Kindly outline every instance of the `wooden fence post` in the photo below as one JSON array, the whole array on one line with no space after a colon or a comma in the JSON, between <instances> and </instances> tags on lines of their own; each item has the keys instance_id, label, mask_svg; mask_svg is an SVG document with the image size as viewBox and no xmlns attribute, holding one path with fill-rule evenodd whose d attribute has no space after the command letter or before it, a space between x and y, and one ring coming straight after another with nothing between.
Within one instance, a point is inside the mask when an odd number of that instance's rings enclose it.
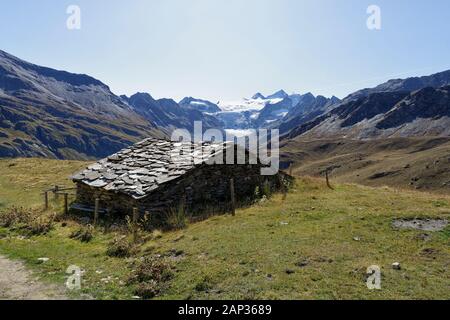
<instances>
[{"instance_id":1,"label":"wooden fence post","mask_svg":"<svg viewBox=\"0 0 450 320\"><path fill-rule=\"evenodd\" d=\"M289 166L289 175L292 176L293 167L292 162Z\"/></svg>"},{"instance_id":2,"label":"wooden fence post","mask_svg":"<svg viewBox=\"0 0 450 320\"><path fill-rule=\"evenodd\" d=\"M48 204L48 193L46 190L44 194L45 210L48 210L49 205Z\"/></svg>"},{"instance_id":3,"label":"wooden fence post","mask_svg":"<svg viewBox=\"0 0 450 320\"><path fill-rule=\"evenodd\" d=\"M68 193L64 193L64 215L67 215L68 213Z\"/></svg>"},{"instance_id":4,"label":"wooden fence post","mask_svg":"<svg viewBox=\"0 0 450 320\"><path fill-rule=\"evenodd\" d=\"M96 226L98 220L99 214L99 198L96 198L95 201L94 218L94 226Z\"/></svg>"},{"instance_id":5,"label":"wooden fence post","mask_svg":"<svg viewBox=\"0 0 450 320\"><path fill-rule=\"evenodd\" d=\"M59 186L57 185L55 185L54 190L54 198L57 202L59 198L59 193L58 195L59 190Z\"/></svg>"},{"instance_id":6,"label":"wooden fence post","mask_svg":"<svg viewBox=\"0 0 450 320\"><path fill-rule=\"evenodd\" d=\"M325 173L326 177L326 183L329 189L330 188L331 190L335 190L334 189L331 185L329 179L329 169L326 169Z\"/></svg>"},{"instance_id":7,"label":"wooden fence post","mask_svg":"<svg viewBox=\"0 0 450 320\"><path fill-rule=\"evenodd\" d=\"M235 196L235 192L234 179L230 179L230 184L231 202L232 216L235 216L236 210Z\"/></svg>"},{"instance_id":8,"label":"wooden fence post","mask_svg":"<svg viewBox=\"0 0 450 320\"><path fill-rule=\"evenodd\" d=\"M283 196L282 195L282 200L286 200L287 196L287 186L286 186L282 176L281 173L278 173L278 177L280 186Z\"/></svg>"},{"instance_id":9,"label":"wooden fence post","mask_svg":"<svg viewBox=\"0 0 450 320\"><path fill-rule=\"evenodd\" d=\"M136 243L137 243L138 239L138 225L139 213L138 208L133 208L132 226L133 230L133 242Z\"/></svg>"}]
</instances>

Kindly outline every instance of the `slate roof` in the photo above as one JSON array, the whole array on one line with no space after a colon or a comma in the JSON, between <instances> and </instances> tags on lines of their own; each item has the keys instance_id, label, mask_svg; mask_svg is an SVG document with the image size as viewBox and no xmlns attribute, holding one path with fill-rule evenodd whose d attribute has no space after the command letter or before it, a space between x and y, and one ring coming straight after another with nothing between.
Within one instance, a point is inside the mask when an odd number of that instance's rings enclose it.
<instances>
[{"instance_id":1,"label":"slate roof","mask_svg":"<svg viewBox=\"0 0 450 320\"><path fill-rule=\"evenodd\" d=\"M146 139L90 166L72 177L74 182L80 182L92 187L102 188L108 191L116 191L129 195L136 199L144 198L163 184L177 179L197 166L205 163L215 155L234 145L233 143L215 143L207 142L195 143L187 142L179 143L165 140L151 139Z\"/></svg>"}]
</instances>

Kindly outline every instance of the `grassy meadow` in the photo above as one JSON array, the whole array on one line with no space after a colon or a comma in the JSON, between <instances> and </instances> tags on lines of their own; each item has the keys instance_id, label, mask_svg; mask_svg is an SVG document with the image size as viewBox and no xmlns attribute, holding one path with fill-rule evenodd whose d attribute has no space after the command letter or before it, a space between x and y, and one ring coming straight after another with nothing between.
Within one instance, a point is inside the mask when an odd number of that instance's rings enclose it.
<instances>
[{"instance_id":1,"label":"grassy meadow","mask_svg":"<svg viewBox=\"0 0 450 320\"><path fill-rule=\"evenodd\" d=\"M88 244L69 237L80 227L80 222L62 217L59 205L55 203L53 210L60 216L52 230L44 235L26 236L17 228L0 228L0 253L10 258L23 260L41 280L64 284L66 277L65 271L69 265L78 265L84 270L81 292L71 292L71 296L77 298L84 293L95 299L132 299L136 294L135 285L130 283L129 277L143 257L164 256L174 274L155 299L450 299L450 228L437 232L427 232L416 230L394 230L391 223L397 218L450 218L450 196L401 190L384 187L375 188L349 184L334 185L335 190L329 190L322 179L299 177L285 199L280 195L276 195L251 207L238 210L235 218L230 215L218 216L196 223L190 223L181 231L141 233L142 240L131 256L125 258L111 257L106 254L110 242L122 234L122 230L105 230L99 226L93 232L93 238ZM42 190L56 184L70 186L69 175L86 165L82 162L30 159L0 160L0 210L15 205L39 208L42 204ZM378 264L382 271L382 289L373 291L367 289L365 281L367 267ZM394 270L391 265L395 262L401 263L401 270ZM49 262L38 263L39 257L49 257Z\"/></svg>"}]
</instances>

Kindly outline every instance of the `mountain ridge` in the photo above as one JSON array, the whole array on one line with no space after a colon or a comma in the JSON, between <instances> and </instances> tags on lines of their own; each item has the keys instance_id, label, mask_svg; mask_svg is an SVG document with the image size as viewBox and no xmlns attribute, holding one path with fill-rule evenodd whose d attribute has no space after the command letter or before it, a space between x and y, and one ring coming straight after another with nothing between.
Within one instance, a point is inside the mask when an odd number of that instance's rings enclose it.
<instances>
[{"instance_id":1,"label":"mountain ridge","mask_svg":"<svg viewBox=\"0 0 450 320\"><path fill-rule=\"evenodd\" d=\"M165 98L156 100L148 93L137 93L129 97L125 97L128 104L139 114L146 119L153 122L158 126L163 128L169 133L176 129L186 129L193 133L195 121L201 121L204 129L222 129L222 123L214 117L200 111L194 108L190 108L184 107L172 99Z\"/></svg>"},{"instance_id":2,"label":"mountain ridge","mask_svg":"<svg viewBox=\"0 0 450 320\"><path fill-rule=\"evenodd\" d=\"M166 133L158 129L153 122L143 119L118 97L112 93L107 85L92 77L82 74L75 74L36 65L22 60L1 50L0 55L0 157L44 157L66 159L92 159L106 156L145 137L165 137Z\"/></svg>"},{"instance_id":3,"label":"mountain ridge","mask_svg":"<svg viewBox=\"0 0 450 320\"><path fill-rule=\"evenodd\" d=\"M301 136L320 138L339 137L339 138L370 139L393 137L435 136L450 136L450 85L438 88L426 87L417 91L381 92L372 93L367 96L345 102L327 113L308 122L291 131L288 135L290 139Z\"/></svg>"}]
</instances>

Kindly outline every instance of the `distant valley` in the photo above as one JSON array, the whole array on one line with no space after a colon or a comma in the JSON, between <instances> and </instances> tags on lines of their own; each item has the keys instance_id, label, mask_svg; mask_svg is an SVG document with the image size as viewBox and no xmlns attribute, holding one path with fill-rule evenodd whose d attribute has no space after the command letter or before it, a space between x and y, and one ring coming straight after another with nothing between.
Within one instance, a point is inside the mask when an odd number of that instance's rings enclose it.
<instances>
[{"instance_id":1,"label":"distant valley","mask_svg":"<svg viewBox=\"0 0 450 320\"><path fill-rule=\"evenodd\" d=\"M276 128L280 128L282 133L286 133L297 126L327 111L331 106L340 102L337 97L327 98L320 96L315 97L312 93L300 94L287 94L283 89L265 97L260 92L249 98L244 98L239 101L220 101L215 104L211 102L199 99L191 98L185 98L179 104L190 109L202 110L220 120L224 129L239 130L265 128L269 129Z\"/></svg>"},{"instance_id":2,"label":"distant valley","mask_svg":"<svg viewBox=\"0 0 450 320\"><path fill-rule=\"evenodd\" d=\"M155 100L147 93L138 93L130 97L119 97L112 93L107 85L89 76L60 71L28 63L0 50L0 157L42 157L64 159L93 159L105 157L131 144L148 137L168 137L174 128L192 129L194 121L202 121L205 129L212 127L221 127L221 123L215 118L198 111L184 109L171 99Z\"/></svg>"},{"instance_id":3,"label":"distant valley","mask_svg":"<svg viewBox=\"0 0 450 320\"><path fill-rule=\"evenodd\" d=\"M304 137L298 137L294 139L282 141L282 163L285 169L292 163L294 173L300 175L324 177L324 172L328 171L332 183L350 182L377 187L388 186L447 194L450 192L450 137L430 137L396 138L365 140L340 139L336 138L330 139L308 139Z\"/></svg>"},{"instance_id":4,"label":"distant valley","mask_svg":"<svg viewBox=\"0 0 450 320\"><path fill-rule=\"evenodd\" d=\"M0 50L0 157L40 157L62 159L98 159L109 155L146 137L169 137L174 129L182 128L193 131L195 121L201 121L204 130L212 128L243 136L250 129L279 129L282 139L283 166L293 164L300 173L316 175L326 169L350 181L374 183L387 181L406 184L415 188L449 188L447 149L450 136L450 70L428 76L391 80L372 88L362 89L344 98L317 96L311 93L289 94L283 90L267 95L261 93L236 101L210 101L195 97L187 97L178 102L170 98L156 99L146 92L120 96L113 94L107 85L89 76L60 71L28 63ZM415 176L402 176L402 168L394 168L390 171L376 167L375 163L390 165L379 157L388 157L394 153L397 157L400 165L417 172ZM435 163L439 164L434 174L428 168ZM355 165L369 160L370 165Z\"/></svg>"}]
</instances>

